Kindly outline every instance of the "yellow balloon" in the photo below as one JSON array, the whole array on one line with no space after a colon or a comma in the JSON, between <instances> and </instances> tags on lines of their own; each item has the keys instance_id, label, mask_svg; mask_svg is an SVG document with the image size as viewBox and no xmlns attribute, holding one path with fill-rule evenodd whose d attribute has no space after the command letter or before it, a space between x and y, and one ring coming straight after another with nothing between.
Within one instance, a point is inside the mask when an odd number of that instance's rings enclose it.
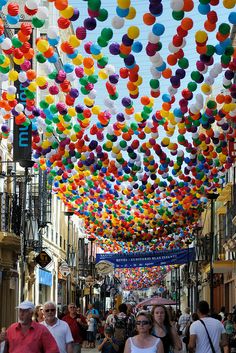
<instances>
[{"instance_id":1,"label":"yellow balloon","mask_svg":"<svg viewBox=\"0 0 236 353\"><path fill-rule=\"evenodd\" d=\"M54 96L52 95L48 95L45 97L45 101L49 104L52 104L54 101Z\"/></svg>"},{"instance_id":2,"label":"yellow balloon","mask_svg":"<svg viewBox=\"0 0 236 353\"><path fill-rule=\"evenodd\" d=\"M201 91L206 95L208 95L212 93L212 88L209 84L203 83L201 87Z\"/></svg>"},{"instance_id":3,"label":"yellow balloon","mask_svg":"<svg viewBox=\"0 0 236 353\"><path fill-rule=\"evenodd\" d=\"M103 79L103 80L108 78L108 76L105 70L103 69L102 69L98 72L98 76L102 79Z\"/></svg>"},{"instance_id":4,"label":"yellow balloon","mask_svg":"<svg viewBox=\"0 0 236 353\"><path fill-rule=\"evenodd\" d=\"M162 144L165 146L168 146L170 143L170 139L168 137L164 137L162 140Z\"/></svg>"},{"instance_id":5,"label":"yellow balloon","mask_svg":"<svg viewBox=\"0 0 236 353\"><path fill-rule=\"evenodd\" d=\"M114 154L119 154L120 150L118 147L119 146L113 146L112 151Z\"/></svg>"},{"instance_id":6,"label":"yellow balloon","mask_svg":"<svg viewBox=\"0 0 236 353\"><path fill-rule=\"evenodd\" d=\"M47 51L48 50L50 46L47 40L43 39L41 39L37 42L36 46L39 51L43 53Z\"/></svg>"},{"instance_id":7,"label":"yellow balloon","mask_svg":"<svg viewBox=\"0 0 236 353\"><path fill-rule=\"evenodd\" d=\"M78 138L77 138L76 134L72 134L70 137L70 138L72 142L76 142Z\"/></svg>"},{"instance_id":8,"label":"yellow balloon","mask_svg":"<svg viewBox=\"0 0 236 353\"><path fill-rule=\"evenodd\" d=\"M8 75L10 81L16 81L18 78L18 72L14 70L11 70Z\"/></svg>"},{"instance_id":9,"label":"yellow balloon","mask_svg":"<svg viewBox=\"0 0 236 353\"><path fill-rule=\"evenodd\" d=\"M196 42L200 43L204 43L208 38L207 33L204 31L200 30L195 33L195 38Z\"/></svg>"},{"instance_id":10,"label":"yellow balloon","mask_svg":"<svg viewBox=\"0 0 236 353\"><path fill-rule=\"evenodd\" d=\"M107 148L112 149L113 144L112 141L108 140L109 141L105 141L107 142L105 143Z\"/></svg>"},{"instance_id":11,"label":"yellow balloon","mask_svg":"<svg viewBox=\"0 0 236 353\"><path fill-rule=\"evenodd\" d=\"M74 48L78 47L79 45L80 47L81 41L75 36L77 35L71 35L69 38L69 42L73 47Z\"/></svg>"},{"instance_id":12,"label":"yellow balloon","mask_svg":"<svg viewBox=\"0 0 236 353\"><path fill-rule=\"evenodd\" d=\"M8 101L13 101L14 100L16 96L14 95L8 94L7 92L6 97Z\"/></svg>"},{"instance_id":13,"label":"yellow balloon","mask_svg":"<svg viewBox=\"0 0 236 353\"><path fill-rule=\"evenodd\" d=\"M144 131L147 135L148 134L151 133L151 128L149 126L145 126ZM151 145L150 144L150 146L151 146Z\"/></svg>"},{"instance_id":14,"label":"yellow balloon","mask_svg":"<svg viewBox=\"0 0 236 353\"><path fill-rule=\"evenodd\" d=\"M68 110L68 114L72 117L76 116L76 111L74 107L69 107Z\"/></svg>"},{"instance_id":15,"label":"yellow balloon","mask_svg":"<svg viewBox=\"0 0 236 353\"><path fill-rule=\"evenodd\" d=\"M16 59L14 56L13 60L15 64L20 66L21 65L24 63L25 59L23 56L21 59Z\"/></svg>"},{"instance_id":16,"label":"yellow balloon","mask_svg":"<svg viewBox=\"0 0 236 353\"><path fill-rule=\"evenodd\" d=\"M80 54L78 54L76 58L72 59L72 63L75 65L81 65L83 61L83 56Z\"/></svg>"},{"instance_id":17,"label":"yellow balloon","mask_svg":"<svg viewBox=\"0 0 236 353\"><path fill-rule=\"evenodd\" d=\"M95 60L99 60L103 57L103 53L102 53L95 55L96 54L92 54L92 56Z\"/></svg>"},{"instance_id":18,"label":"yellow balloon","mask_svg":"<svg viewBox=\"0 0 236 353\"><path fill-rule=\"evenodd\" d=\"M37 84L35 82L31 82L27 88L28 90L32 92L36 92L37 88Z\"/></svg>"},{"instance_id":19,"label":"yellow balloon","mask_svg":"<svg viewBox=\"0 0 236 353\"><path fill-rule=\"evenodd\" d=\"M85 97L84 100L85 105L88 107L92 107L94 104L94 100L89 98L90 97Z\"/></svg>"},{"instance_id":20,"label":"yellow balloon","mask_svg":"<svg viewBox=\"0 0 236 353\"><path fill-rule=\"evenodd\" d=\"M72 6L67 6L67 8L61 11L60 12L61 16L67 19L70 19L74 14L74 10Z\"/></svg>"},{"instance_id":21,"label":"yellow balloon","mask_svg":"<svg viewBox=\"0 0 236 353\"><path fill-rule=\"evenodd\" d=\"M130 0L117 0L117 4L119 8L124 9L126 9L130 7Z\"/></svg>"},{"instance_id":22,"label":"yellow balloon","mask_svg":"<svg viewBox=\"0 0 236 353\"><path fill-rule=\"evenodd\" d=\"M35 81L38 86L40 87L46 85L47 81L46 77L44 76L38 76Z\"/></svg>"},{"instance_id":23,"label":"yellow balloon","mask_svg":"<svg viewBox=\"0 0 236 353\"><path fill-rule=\"evenodd\" d=\"M140 86L142 84L143 80L144 79L140 76L138 76L138 80L135 82L133 83L137 86Z\"/></svg>"},{"instance_id":24,"label":"yellow balloon","mask_svg":"<svg viewBox=\"0 0 236 353\"><path fill-rule=\"evenodd\" d=\"M223 0L223 6L228 9L229 9L233 8L236 4L236 1L234 0Z\"/></svg>"},{"instance_id":25,"label":"yellow balloon","mask_svg":"<svg viewBox=\"0 0 236 353\"><path fill-rule=\"evenodd\" d=\"M97 106L93 106L91 110L92 113L96 115L97 115L101 112L101 108L100 107L96 105Z\"/></svg>"},{"instance_id":26,"label":"yellow balloon","mask_svg":"<svg viewBox=\"0 0 236 353\"><path fill-rule=\"evenodd\" d=\"M7 57L5 57L5 59L3 63L3 64L0 65L5 68L9 66L10 64L10 59Z\"/></svg>"},{"instance_id":27,"label":"yellow balloon","mask_svg":"<svg viewBox=\"0 0 236 353\"><path fill-rule=\"evenodd\" d=\"M136 112L138 113L135 113L134 117L137 122L139 122L143 121L143 119L140 112Z\"/></svg>"},{"instance_id":28,"label":"yellow balloon","mask_svg":"<svg viewBox=\"0 0 236 353\"><path fill-rule=\"evenodd\" d=\"M84 71L86 75L90 76L91 75L95 72L95 70L94 65L92 68L88 68L84 67Z\"/></svg>"},{"instance_id":29,"label":"yellow balloon","mask_svg":"<svg viewBox=\"0 0 236 353\"><path fill-rule=\"evenodd\" d=\"M130 6L128 16L127 14L126 19L131 20L135 18L136 16L136 9L134 7Z\"/></svg>"},{"instance_id":30,"label":"yellow balloon","mask_svg":"<svg viewBox=\"0 0 236 353\"><path fill-rule=\"evenodd\" d=\"M131 26L130 28L129 26L127 33L129 38L133 39L137 39L135 38L139 37L140 31L138 27L136 26Z\"/></svg>"}]
</instances>

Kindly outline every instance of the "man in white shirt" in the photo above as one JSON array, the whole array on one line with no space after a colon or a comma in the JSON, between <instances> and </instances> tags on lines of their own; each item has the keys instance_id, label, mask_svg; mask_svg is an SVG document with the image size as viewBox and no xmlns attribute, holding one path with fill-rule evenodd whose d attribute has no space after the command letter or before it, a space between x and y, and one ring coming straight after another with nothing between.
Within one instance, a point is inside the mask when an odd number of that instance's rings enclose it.
<instances>
[{"instance_id":1,"label":"man in white shirt","mask_svg":"<svg viewBox=\"0 0 236 353\"><path fill-rule=\"evenodd\" d=\"M191 309L187 307L186 309L185 307L185 313L180 316L178 322L179 332L181 332L181 335L185 336L185 330L191 319L190 310Z\"/></svg>"},{"instance_id":2,"label":"man in white shirt","mask_svg":"<svg viewBox=\"0 0 236 353\"><path fill-rule=\"evenodd\" d=\"M200 301L198 306L197 314L198 312L199 319L191 324L190 329L190 338L188 347L190 353L212 353L212 350L209 338L207 334L207 330L211 340L216 353L221 353L221 347L223 347L223 353L229 353L228 341L223 324L218 320L208 316L209 314L209 304L205 301Z\"/></svg>"},{"instance_id":3,"label":"man in white shirt","mask_svg":"<svg viewBox=\"0 0 236 353\"><path fill-rule=\"evenodd\" d=\"M55 303L48 301L43 305L45 320L40 324L42 324L47 327L50 332L54 338L55 339L60 351L60 353L73 353L73 345L72 347L73 338L69 326L66 322L61 320L56 317L56 307Z\"/></svg>"}]
</instances>

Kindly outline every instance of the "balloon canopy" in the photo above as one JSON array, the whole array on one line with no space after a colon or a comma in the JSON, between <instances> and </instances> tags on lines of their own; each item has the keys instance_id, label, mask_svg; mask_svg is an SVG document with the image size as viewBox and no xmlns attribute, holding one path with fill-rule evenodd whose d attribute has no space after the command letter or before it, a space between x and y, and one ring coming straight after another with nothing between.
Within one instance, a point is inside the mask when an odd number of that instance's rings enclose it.
<instances>
[{"instance_id":1,"label":"balloon canopy","mask_svg":"<svg viewBox=\"0 0 236 353\"><path fill-rule=\"evenodd\" d=\"M235 0L209 0L196 2L188 0L138 2L134 8L129 0L108 1L92 0L85 1L80 9L72 0L48 0L48 4L39 5L39 1L27 0L23 9L14 1L0 0L0 8L6 16L0 20L0 82L2 86L0 101L1 125L1 137L11 143L14 138L9 120L20 126L32 126L32 141L34 169L40 168L47 173L54 193L62 200L66 207L84 220L86 231L95 237L103 250L115 252L182 248L192 236L192 232L207 202L206 194L218 192L224 184L226 174L234 161L231 147L236 135L235 125L236 113L236 85L234 81L236 66L236 53L231 32L236 23ZM58 14L57 23L50 24L50 10ZM6 35L8 26L17 28L11 38ZM23 91L24 101L17 91L19 84ZM21 16L30 20L22 22Z\"/></svg>"}]
</instances>

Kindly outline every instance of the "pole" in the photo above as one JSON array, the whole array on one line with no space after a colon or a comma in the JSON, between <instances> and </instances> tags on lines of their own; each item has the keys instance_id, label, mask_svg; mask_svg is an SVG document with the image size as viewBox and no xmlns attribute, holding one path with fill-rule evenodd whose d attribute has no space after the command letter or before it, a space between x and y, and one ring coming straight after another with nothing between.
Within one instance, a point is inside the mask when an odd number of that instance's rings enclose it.
<instances>
[{"instance_id":1,"label":"pole","mask_svg":"<svg viewBox=\"0 0 236 353\"><path fill-rule=\"evenodd\" d=\"M212 314L213 312L213 307L214 295L213 291L214 287L214 281L213 262L213 253L214 235L214 199L211 199L211 222L210 241L210 306Z\"/></svg>"},{"instance_id":2,"label":"pole","mask_svg":"<svg viewBox=\"0 0 236 353\"><path fill-rule=\"evenodd\" d=\"M188 307L190 307L190 281L188 280L190 280L189 276L190 278L189 274L190 270L189 255L189 243L186 245L188 245L187 254L187 262L188 260L187 267L187 278L188 276L187 281L187 296L188 294L187 303Z\"/></svg>"},{"instance_id":3,"label":"pole","mask_svg":"<svg viewBox=\"0 0 236 353\"><path fill-rule=\"evenodd\" d=\"M67 265L70 267L70 230L70 217L75 213L72 211L68 211L64 212L64 215L68 217L67 235L67 251L66 255L67 259ZM66 284L66 299L67 305L69 305L71 301L71 274L69 274L67 275Z\"/></svg>"},{"instance_id":4,"label":"pole","mask_svg":"<svg viewBox=\"0 0 236 353\"><path fill-rule=\"evenodd\" d=\"M25 228L26 230L25 223L26 201L27 193L27 187L28 173L28 169L26 166L24 176L24 185L23 202L22 207L23 211L22 214L21 227L22 231L21 236L21 256L20 271L21 277L20 296L20 300L22 303L25 299L25 272L26 252L26 239Z\"/></svg>"}]
</instances>

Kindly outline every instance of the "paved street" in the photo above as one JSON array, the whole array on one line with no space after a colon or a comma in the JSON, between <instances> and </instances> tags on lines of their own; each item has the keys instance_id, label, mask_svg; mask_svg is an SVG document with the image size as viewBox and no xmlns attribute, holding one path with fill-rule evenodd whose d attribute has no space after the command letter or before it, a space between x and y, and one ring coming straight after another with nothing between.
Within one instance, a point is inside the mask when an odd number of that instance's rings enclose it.
<instances>
[{"instance_id":1,"label":"paved street","mask_svg":"<svg viewBox=\"0 0 236 353\"><path fill-rule=\"evenodd\" d=\"M82 348L82 353L98 353L99 352L97 348L92 348L94 349L90 348Z\"/></svg>"}]
</instances>

